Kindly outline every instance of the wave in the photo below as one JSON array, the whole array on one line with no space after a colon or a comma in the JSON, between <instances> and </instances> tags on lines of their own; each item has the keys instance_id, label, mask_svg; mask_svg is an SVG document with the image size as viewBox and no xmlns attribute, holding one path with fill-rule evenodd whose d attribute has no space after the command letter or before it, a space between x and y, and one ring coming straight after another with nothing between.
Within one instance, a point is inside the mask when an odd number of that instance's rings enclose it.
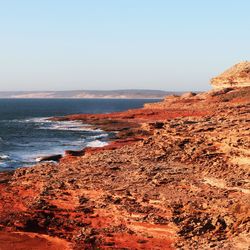
<instances>
[{"instance_id":1,"label":"wave","mask_svg":"<svg viewBox=\"0 0 250 250\"><path fill-rule=\"evenodd\" d=\"M1 161L5 160L3 161L8 160L10 159L10 156L8 155L3 154L1 155L0 156L0 161Z\"/></svg>"},{"instance_id":2,"label":"wave","mask_svg":"<svg viewBox=\"0 0 250 250\"><path fill-rule=\"evenodd\" d=\"M91 132L102 132L102 130L98 129L93 129L85 126L85 125L73 123L59 123L53 124L53 123L46 127L40 127L40 129L56 130L65 131L74 131Z\"/></svg>"},{"instance_id":3,"label":"wave","mask_svg":"<svg viewBox=\"0 0 250 250\"><path fill-rule=\"evenodd\" d=\"M93 130L89 130L89 128L87 128L81 125L76 124L62 123L60 124L50 124L50 126L46 127L41 127L41 129L55 130L66 131L95 131Z\"/></svg>"},{"instance_id":4,"label":"wave","mask_svg":"<svg viewBox=\"0 0 250 250\"><path fill-rule=\"evenodd\" d=\"M91 125L82 123L81 121L54 121L48 120L52 117L38 117L36 118L24 119L4 120L0 121L3 122L8 122L14 123L12 122L19 123L32 123L38 126L38 129L53 130L70 131L74 131L93 132L103 132L103 130L99 129L92 128ZM1 143L1 139L0 137L0 141Z\"/></svg>"},{"instance_id":5,"label":"wave","mask_svg":"<svg viewBox=\"0 0 250 250\"><path fill-rule=\"evenodd\" d=\"M50 160L43 160L44 157L37 157L35 160L36 163L41 163L42 161L52 163L56 163L56 161Z\"/></svg>"},{"instance_id":6,"label":"wave","mask_svg":"<svg viewBox=\"0 0 250 250\"><path fill-rule=\"evenodd\" d=\"M4 123L8 122L8 123L12 122L10 123L31 123L31 122L35 123L46 122L51 122L48 119L51 117L37 117L39 118L21 119L12 119L4 120L0 120L0 122Z\"/></svg>"},{"instance_id":7,"label":"wave","mask_svg":"<svg viewBox=\"0 0 250 250\"><path fill-rule=\"evenodd\" d=\"M48 119L51 117L37 117L35 118L31 118L6 120L6 127L10 126L14 132L12 136L5 138L0 137L0 148L5 149L0 151L0 169L13 168L21 166L30 166L35 164L40 161L40 157L44 155L59 154L64 154L65 150L78 150L87 147L102 147L109 144L105 141L109 136L109 133L105 133L103 130L94 128L92 125L84 123L80 121L52 121ZM15 132L19 130L23 130L28 133L22 133L20 136ZM4 147L8 142L8 146ZM64 133L59 131L66 131Z\"/></svg>"},{"instance_id":8,"label":"wave","mask_svg":"<svg viewBox=\"0 0 250 250\"><path fill-rule=\"evenodd\" d=\"M105 133L101 133L103 134L100 134L88 137L91 139L100 139L105 138L109 136L109 134Z\"/></svg>"},{"instance_id":9,"label":"wave","mask_svg":"<svg viewBox=\"0 0 250 250\"><path fill-rule=\"evenodd\" d=\"M98 140L93 140L95 141L92 141L86 144L88 145L85 146L90 147L102 147L108 145L108 142L106 142Z\"/></svg>"},{"instance_id":10,"label":"wave","mask_svg":"<svg viewBox=\"0 0 250 250\"><path fill-rule=\"evenodd\" d=\"M44 118L38 118L27 120L25 121L28 121L36 123L40 125L39 129L43 129L65 131L74 131L93 132L102 132L102 130L98 129L94 129L88 124L84 124L80 121L53 121L47 120L50 118L48 117Z\"/></svg>"},{"instance_id":11,"label":"wave","mask_svg":"<svg viewBox=\"0 0 250 250\"><path fill-rule=\"evenodd\" d=\"M10 169L15 168L14 166L17 162L18 164L18 161L14 159L12 159L9 155L5 154L1 154L0 157L0 172L2 168L3 169Z\"/></svg>"}]
</instances>

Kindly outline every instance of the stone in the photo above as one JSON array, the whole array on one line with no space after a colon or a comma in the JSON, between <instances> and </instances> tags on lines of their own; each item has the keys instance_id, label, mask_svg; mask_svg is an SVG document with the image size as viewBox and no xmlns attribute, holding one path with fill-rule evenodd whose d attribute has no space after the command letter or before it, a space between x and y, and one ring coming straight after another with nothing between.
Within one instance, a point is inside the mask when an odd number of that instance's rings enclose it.
<instances>
[{"instance_id":1,"label":"stone","mask_svg":"<svg viewBox=\"0 0 250 250\"><path fill-rule=\"evenodd\" d=\"M85 151L83 150L66 150L65 153L66 156L83 156L85 153Z\"/></svg>"},{"instance_id":2,"label":"stone","mask_svg":"<svg viewBox=\"0 0 250 250\"><path fill-rule=\"evenodd\" d=\"M181 98L190 98L196 96L197 94L193 92L188 92L183 94L182 93Z\"/></svg>"},{"instance_id":3,"label":"stone","mask_svg":"<svg viewBox=\"0 0 250 250\"><path fill-rule=\"evenodd\" d=\"M56 154L58 155L52 155L41 157L37 159L38 162L51 161L59 162L59 161L62 157L62 155L60 154Z\"/></svg>"},{"instance_id":4,"label":"stone","mask_svg":"<svg viewBox=\"0 0 250 250\"><path fill-rule=\"evenodd\" d=\"M218 76L211 79L211 83L212 87L216 89L221 88L240 87L249 87L250 85L250 62L246 61L247 62L242 62L235 65L224 72Z\"/></svg>"}]
</instances>

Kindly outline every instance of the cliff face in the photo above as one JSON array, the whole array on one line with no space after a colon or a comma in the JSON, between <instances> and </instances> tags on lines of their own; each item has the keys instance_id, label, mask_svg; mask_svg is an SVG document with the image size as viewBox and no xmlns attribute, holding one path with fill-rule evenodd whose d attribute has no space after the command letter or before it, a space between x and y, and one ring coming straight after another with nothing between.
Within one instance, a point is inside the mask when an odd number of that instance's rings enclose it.
<instances>
[{"instance_id":1,"label":"cliff face","mask_svg":"<svg viewBox=\"0 0 250 250\"><path fill-rule=\"evenodd\" d=\"M211 84L215 89L219 88L236 87L245 87L250 86L250 62L242 62L235 65L220 75L216 77L211 79Z\"/></svg>"}]
</instances>

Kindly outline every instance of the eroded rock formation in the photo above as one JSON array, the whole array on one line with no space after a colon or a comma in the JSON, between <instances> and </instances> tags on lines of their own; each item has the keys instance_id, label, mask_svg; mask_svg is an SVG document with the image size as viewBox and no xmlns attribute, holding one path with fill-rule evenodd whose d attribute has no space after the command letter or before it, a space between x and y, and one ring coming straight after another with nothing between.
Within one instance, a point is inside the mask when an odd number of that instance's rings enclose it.
<instances>
[{"instance_id":1,"label":"eroded rock formation","mask_svg":"<svg viewBox=\"0 0 250 250\"><path fill-rule=\"evenodd\" d=\"M220 88L239 87L245 87L250 86L250 62L246 61L247 62L242 62L235 65L220 75L212 79L211 83L214 89Z\"/></svg>"},{"instance_id":2,"label":"eroded rock formation","mask_svg":"<svg viewBox=\"0 0 250 250\"><path fill-rule=\"evenodd\" d=\"M110 114L92 115L76 115L54 119L61 120L79 120L108 131L116 130L118 132L109 145L102 148L90 148L77 152L69 152L58 164L44 163L33 167L21 168L12 173L1 173L0 178L0 246L7 250L21 245L22 249L31 249L30 241L38 249L166 249L249 249L250 189L250 88L231 88L226 90L213 91L208 93L192 94L167 98L162 103L146 104L145 108Z\"/></svg>"}]
</instances>

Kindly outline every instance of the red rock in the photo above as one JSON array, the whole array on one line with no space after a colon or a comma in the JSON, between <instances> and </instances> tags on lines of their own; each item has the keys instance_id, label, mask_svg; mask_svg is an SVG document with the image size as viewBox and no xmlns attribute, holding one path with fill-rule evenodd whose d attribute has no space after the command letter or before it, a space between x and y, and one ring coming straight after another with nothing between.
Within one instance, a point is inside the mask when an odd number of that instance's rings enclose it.
<instances>
[{"instance_id":1,"label":"red rock","mask_svg":"<svg viewBox=\"0 0 250 250\"><path fill-rule=\"evenodd\" d=\"M107 249L111 248L146 249L208 249L212 246L221 249L243 249L248 247L247 241L249 213L249 155L250 139L249 135L250 91L249 87L221 92L215 95L204 93L189 97L167 99L160 103L148 104L142 109L132 110L110 114L90 115L75 115L56 119L61 120L78 119L104 130L119 129L116 139L103 148L87 148L80 152L70 152L56 165L47 163L32 167L18 169L13 173L0 174L0 225L1 229L0 242L5 247L15 242L25 248L30 247L30 243L57 248L59 243L72 249ZM16 239L11 238L15 231L24 235ZM62 242L53 242L60 237ZM35 239L30 239L35 235Z\"/></svg>"}]
</instances>

